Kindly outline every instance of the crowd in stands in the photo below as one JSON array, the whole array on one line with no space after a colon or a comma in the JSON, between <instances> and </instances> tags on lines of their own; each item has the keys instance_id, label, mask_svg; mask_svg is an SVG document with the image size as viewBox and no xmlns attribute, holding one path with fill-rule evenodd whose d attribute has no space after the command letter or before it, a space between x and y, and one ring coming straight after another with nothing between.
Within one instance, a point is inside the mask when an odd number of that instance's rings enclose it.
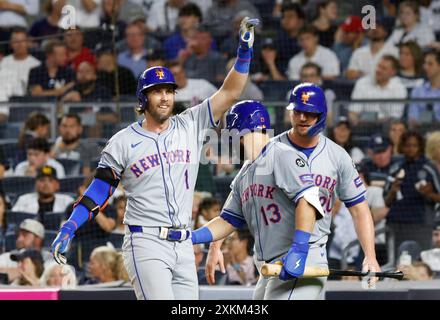
<instances>
[{"instance_id":1,"label":"crowd in stands","mask_svg":"<svg viewBox=\"0 0 440 320\"><path fill-rule=\"evenodd\" d=\"M55 264L48 249L60 225L71 213L74 200L89 186L107 138L137 118L134 112L137 78L148 66L165 65L173 72L178 86L175 113L197 104L213 94L224 79L236 56L237 36L241 19L246 16L259 18L262 22L256 31L250 78L241 98L261 100L269 107L276 134L289 127L289 121L284 109L290 89L299 82L313 82L323 87L329 108L327 135L350 154L367 188L366 198L371 210L377 233L376 246L380 263L391 268L398 266L408 271L409 279L421 280L434 278L440 270L440 0L408 1L373 1L377 13L367 24L357 1L327 0L49 0L1 0L0 6L0 258L0 279L4 284L73 287L79 284L92 284L128 280L119 254L124 234L123 218L127 201L122 188L118 188L110 201L110 206L78 231L68 254L69 266L61 267ZM229 192L229 185L240 166L222 162L215 164L201 165L193 205L193 228L199 227L218 215ZM252 260L253 238L245 230L234 233L224 244L226 274L218 273L218 284L254 285L259 277ZM349 211L338 201L333 208L333 234L328 245L330 267L360 268L362 257ZM194 245L200 283L205 283L204 270L207 247ZM412 265L399 265L398 259L403 251L412 253ZM390 265L387 241L394 241L396 262ZM75 9L75 21L68 21L63 11ZM130 108L112 108L113 103L130 103ZM38 103L50 103L51 108L40 107ZM16 103L29 105L19 109Z\"/></svg>"}]
</instances>

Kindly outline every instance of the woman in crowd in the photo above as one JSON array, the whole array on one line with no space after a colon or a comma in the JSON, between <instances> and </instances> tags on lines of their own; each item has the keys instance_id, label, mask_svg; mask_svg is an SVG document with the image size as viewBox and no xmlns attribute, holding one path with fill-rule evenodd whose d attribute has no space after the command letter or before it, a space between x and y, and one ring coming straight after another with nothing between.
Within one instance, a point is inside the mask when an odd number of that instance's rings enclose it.
<instances>
[{"instance_id":1,"label":"woman in crowd","mask_svg":"<svg viewBox=\"0 0 440 320\"><path fill-rule=\"evenodd\" d=\"M403 42L399 47L399 68L398 75L402 83L407 89L411 89L417 86L420 86L424 81L422 72L423 58L423 53L419 45L414 41Z\"/></svg>"},{"instance_id":2,"label":"woman in crowd","mask_svg":"<svg viewBox=\"0 0 440 320\"><path fill-rule=\"evenodd\" d=\"M90 284L95 283L104 283L122 280L128 282L129 280L127 272L124 266L122 255L113 248L105 246L101 246L94 249L91 254L89 263L88 268L90 274L92 278L88 283Z\"/></svg>"}]
</instances>

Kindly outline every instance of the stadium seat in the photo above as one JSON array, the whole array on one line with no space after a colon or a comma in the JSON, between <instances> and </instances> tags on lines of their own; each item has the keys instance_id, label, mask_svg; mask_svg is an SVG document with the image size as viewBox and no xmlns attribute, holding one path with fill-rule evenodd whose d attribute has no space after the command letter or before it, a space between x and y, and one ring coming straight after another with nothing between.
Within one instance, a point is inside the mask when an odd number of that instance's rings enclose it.
<instances>
[{"instance_id":1,"label":"stadium seat","mask_svg":"<svg viewBox=\"0 0 440 320\"><path fill-rule=\"evenodd\" d=\"M120 110L120 121L123 122L128 122L130 123L136 121L137 117L137 115L133 107L122 107Z\"/></svg>"},{"instance_id":2,"label":"stadium seat","mask_svg":"<svg viewBox=\"0 0 440 320\"><path fill-rule=\"evenodd\" d=\"M223 203L225 201L230 192L230 185L233 179L234 178L229 176L225 176L223 177L213 177L214 182L216 186L217 194L218 197L220 197L219 201L220 199Z\"/></svg>"},{"instance_id":3,"label":"stadium seat","mask_svg":"<svg viewBox=\"0 0 440 320\"><path fill-rule=\"evenodd\" d=\"M34 112L45 113L45 109L41 107L37 106L31 106L28 105L24 106L17 106L11 107L10 113L8 119L9 123L13 122L22 124L27 118L30 113Z\"/></svg>"},{"instance_id":4,"label":"stadium seat","mask_svg":"<svg viewBox=\"0 0 440 320\"><path fill-rule=\"evenodd\" d=\"M55 231L57 231L60 229L61 225L64 220L67 220L64 212L46 212L44 215L44 219L43 224L47 232L49 230Z\"/></svg>"},{"instance_id":5,"label":"stadium seat","mask_svg":"<svg viewBox=\"0 0 440 320\"><path fill-rule=\"evenodd\" d=\"M112 233L109 235L109 239L108 241L117 249L121 249L122 247L124 236L123 234L118 234Z\"/></svg>"},{"instance_id":6,"label":"stadium seat","mask_svg":"<svg viewBox=\"0 0 440 320\"><path fill-rule=\"evenodd\" d=\"M7 142L2 142L0 145L4 157L4 161L10 165L10 166L14 167L20 162L25 160L26 159L26 155L25 151L19 148L17 144L17 136L14 137L15 141L7 140ZM7 139L6 137L10 137L12 131L16 129L11 129L10 124L7 124L6 126L5 139Z\"/></svg>"},{"instance_id":7,"label":"stadium seat","mask_svg":"<svg viewBox=\"0 0 440 320\"><path fill-rule=\"evenodd\" d=\"M73 176L77 176L81 174L81 169L82 165L81 161L69 159L59 158L55 159L62 164L64 168L66 176L68 177Z\"/></svg>"},{"instance_id":8,"label":"stadium seat","mask_svg":"<svg viewBox=\"0 0 440 320\"><path fill-rule=\"evenodd\" d=\"M45 232L45 236L43 244L44 249L45 248L50 248L52 243L55 239L57 235L58 231L54 230L46 230Z\"/></svg>"},{"instance_id":9,"label":"stadium seat","mask_svg":"<svg viewBox=\"0 0 440 320\"><path fill-rule=\"evenodd\" d=\"M64 193L77 193L77 191L78 187L82 184L85 178L84 176L80 175L79 176L75 176L63 178L59 180L60 186L59 192Z\"/></svg>"},{"instance_id":10,"label":"stadium seat","mask_svg":"<svg viewBox=\"0 0 440 320\"><path fill-rule=\"evenodd\" d=\"M38 216L39 215L25 212L21 212L7 211L6 213L6 217L8 225L8 228L11 228L18 227L23 220L28 219L33 219L37 220Z\"/></svg>"},{"instance_id":11,"label":"stadium seat","mask_svg":"<svg viewBox=\"0 0 440 320\"><path fill-rule=\"evenodd\" d=\"M349 100L351 99L351 95L355 82L356 81L346 79L344 78L337 78L333 80L326 80L322 83L324 88L333 90L336 96L336 99L341 100Z\"/></svg>"},{"instance_id":12,"label":"stadium seat","mask_svg":"<svg viewBox=\"0 0 440 320\"><path fill-rule=\"evenodd\" d=\"M5 178L1 180L1 187L4 193L7 194L13 194L22 195L22 194L34 192L35 186L35 178L33 177L26 177L22 176L24 177L5 177Z\"/></svg>"},{"instance_id":13,"label":"stadium seat","mask_svg":"<svg viewBox=\"0 0 440 320\"><path fill-rule=\"evenodd\" d=\"M11 251L16 249L16 235L15 231L8 231L5 235L5 252Z\"/></svg>"},{"instance_id":14,"label":"stadium seat","mask_svg":"<svg viewBox=\"0 0 440 320\"><path fill-rule=\"evenodd\" d=\"M287 95L289 91L293 88L293 86L297 84L296 82L290 81L283 81L267 80L269 81L265 81L260 84L260 88L263 92L265 100L268 101L286 101Z\"/></svg>"}]
</instances>

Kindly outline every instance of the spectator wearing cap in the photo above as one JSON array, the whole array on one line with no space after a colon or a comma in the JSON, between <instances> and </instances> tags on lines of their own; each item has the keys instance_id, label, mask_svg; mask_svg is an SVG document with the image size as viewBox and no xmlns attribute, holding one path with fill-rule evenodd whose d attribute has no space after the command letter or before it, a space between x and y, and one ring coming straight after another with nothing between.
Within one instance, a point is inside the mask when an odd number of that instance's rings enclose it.
<instances>
[{"instance_id":1,"label":"spectator wearing cap","mask_svg":"<svg viewBox=\"0 0 440 320\"><path fill-rule=\"evenodd\" d=\"M188 48L191 53L184 61L184 66L186 73L189 78L199 78L204 79L212 83L223 81L225 77L226 59L219 53L211 49L213 39L211 34L206 25L201 24L198 27L196 32L192 34L192 35L188 42Z\"/></svg>"},{"instance_id":2,"label":"spectator wearing cap","mask_svg":"<svg viewBox=\"0 0 440 320\"><path fill-rule=\"evenodd\" d=\"M95 66L88 61L82 61L79 65L76 72L76 81L74 87L61 99L65 102L79 102L110 101L112 97L111 90L97 81L98 79L96 72Z\"/></svg>"},{"instance_id":3,"label":"spectator wearing cap","mask_svg":"<svg viewBox=\"0 0 440 320\"><path fill-rule=\"evenodd\" d=\"M51 36L56 35L62 32L62 30L59 26L60 21L62 13L62 9L66 3L66 0L59 0L55 1L51 0L46 0L43 5L43 10L46 16L42 18L35 21L30 28L29 35L34 38ZM38 38L37 42L40 43L44 40Z\"/></svg>"},{"instance_id":4,"label":"spectator wearing cap","mask_svg":"<svg viewBox=\"0 0 440 320\"><path fill-rule=\"evenodd\" d=\"M401 157L393 157L392 154L393 146L390 140L386 137L379 133L371 136L368 143L367 152L368 158L366 158L361 162L361 166L365 172L369 172L370 185L378 186L387 189L388 185L388 177L400 170L402 160Z\"/></svg>"},{"instance_id":5,"label":"spectator wearing cap","mask_svg":"<svg viewBox=\"0 0 440 320\"><path fill-rule=\"evenodd\" d=\"M336 30L337 32L337 25L333 24L338 17L338 10L337 1L333 0L326 0L318 3L316 8L317 12L317 17L313 20L312 25L318 30L319 40L320 45L329 48L333 46Z\"/></svg>"},{"instance_id":6,"label":"spectator wearing cap","mask_svg":"<svg viewBox=\"0 0 440 320\"><path fill-rule=\"evenodd\" d=\"M74 200L71 196L57 193L60 187L58 179L56 175L56 171L53 167L47 166L43 166L38 171L35 183L35 188L36 192L29 193L19 196L15 204L12 208L12 212L24 212L38 215L40 221L44 222L44 214L48 212L64 212L69 204Z\"/></svg>"},{"instance_id":7,"label":"spectator wearing cap","mask_svg":"<svg viewBox=\"0 0 440 320\"><path fill-rule=\"evenodd\" d=\"M67 62L74 71L78 71L78 67L82 62L86 61L96 67L96 57L94 56L89 48L84 47L84 36L82 30L78 27L70 29L66 30L64 34L64 42L66 46L67 52Z\"/></svg>"},{"instance_id":8,"label":"spectator wearing cap","mask_svg":"<svg viewBox=\"0 0 440 320\"><path fill-rule=\"evenodd\" d=\"M402 43L399 47L399 67L398 76L403 85L409 90L413 89L415 87L420 86L424 83L422 66L423 64L423 53L421 49L418 44L414 41L407 41L409 42Z\"/></svg>"},{"instance_id":9,"label":"spectator wearing cap","mask_svg":"<svg viewBox=\"0 0 440 320\"><path fill-rule=\"evenodd\" d=\"M27 160L19 163L16 167L14 173L15 176L27 176L34 177L37 175L38 169L44 166L49 166L53 167L56 171L58 180L65 177L65 173L63 165L54 159L50 155L50 144L46 139L42 138L35 138L34 140L30 141L27 147Z\"/></svg>"},{"instance_id":10,"label":"spectator wearing cap","mask_svg":"<svg viewBox=\"0 0 440 320\"><path fill-rule=\"evenodd\" d=\"M390 207L390 211L387 217L387 224L394 231L396 240L396 249L403 241L410 240L414 240L423 248L429 247L431 239L430 234L434 217L433 196L439 198L440 196L440 191L436 188L440 186L439 174L433 164L425 158L425 142L422 136L418 132L409 131L403 134L399 142L399 150L402 154L404 158L401 167L404 172L404 176L398 174L385 198L386 205Z\"/></svg>"},{"instance_id":11,"label":"spectator wearing cap","mask_svg":"<svg viewBox=\"0 0 440 320\"><path fill-rule=\"evenodd\" d=\"M304 26L299 32L298 37L302 51L293 57L289 62L287 71L288 79L291 80L299 80L301 67L308 62L314 62L322 68L322 75L324 80L332 80L340 74L340 63L334 52L323 46L319 45L319 37L316 28L312 26Z\"/></svg>"},{"instance_id":12,"label":"spectator wearing cap","mask_svg":"<svg viewBox=\"0 0 440 320\"><path fill-rule=\"evenodd\" d=\"M116 82L115 84L116 70L118 73L118 77L119 95L134 95L136 90L136 80L131 70L118 64L117 61L117 56L109 49L104 50L99 51L97 57L98 57L97 64L97 77L99 82L110 90L113 98L116 98Z\"/></svg>"},{"instance_id":13,"label":"spectator wearing cap","mask_svg":"<svg viewBox=\"0 0 440 320\"><path fill-rule=\"evenodd\" d=\"M423 69L426 75L427 81L421 85L414 88L411 92L411 98L440 98L440 51L428 51L424 57ZM410 127L418 126L425 122L434 122L432 121L440 122L440 103L436 102L425 103L421 102L414 102L409 105L408 116Z\"/></svg>"},{"instance_id":14,"label":"spectator wearing cap","mask_svg":"<svg viewBox=\"0 0 440 320\"><path fill-rule=\"evenodd\" d=\"M432 233L432 244L430 248L421 252L421 260L430 266L430 268L438 274L440 274L440 220L436 220L434 223Z\"/></svg>"},{"instance_id":15,"label":"spectator wearing cap","mask_svg":"<svg viewBox=\"0 0 440 320\"><path fill-rule=\"evenodd\" d=\"M101 148L95 143L82 139L81 138L83 132L83 128L80 115L73 113L68 113L61 116L59 127L58 126L59 136L55 141L51 152L53 157L59 159L68 159L78 161L82 163L82 173L85 177L91 175L91 171L90 164L92 160L99 157Z\"/></svg>"},{"instance_id":16,"label":"spectator wearing cap","mask_svg":"<svg viewBox=\"0 0 440 320\"><path fill-rule=\"evenodd\" d=\"M101 9L99 5L101 2L101 0L66 0L66 4L72 6L75 10L75 17L76 21L75 25L82 28L96 28L99 26Z\"/></svg>"},{"instance_id":17,"label":"spectator wearing cap","mask_svg":"<svg viewBox=\"0 0 440 320\"><path fill-rule=\"evenodd\" d=\"M368 44L359 48L355 49L350 58L348 66L345 75L348 79L355 79L367 75L373 75L377 65L382 57L385 55L391 55L397 58L398 56L398 49L393 45L385 42L388 32L383 20L377 19L375 23L376 27L367 30L366 35L369 40Z\"/></svg>"},{"instance_id":18,"label":"spectator wearing cap","mask_svg":"<svg viewBox=\"0 0 440 320\"><path fill-rule=\"evenodd\" d=\"M334 45L333 43L332 49L336 54L340 60L342 73L345 73L349 63L351 56L356 49L360 47L363 41L364 37L364 31L362 27L362 22L360 16L349 16L340 26L338 31L336 35L336 39Z\"/></svg>"},{"instance_id":19,"label":"spectator wearing cap","mask_svg":"<svg viewBox=\"0 0 440 320\"><path fill-rule=\"evenodd\" d=\"M407 90L396 75L398 70L398 61L394 56L388 55L384 55L381 59L375 70L375 76L365 76L357 80L354 87L351 95L351 99L363 99L367 100L374 99L406 99L407 95ZM353 103L348 106L350 121L355 125L363 121L367 122L382 121L380 122L388 121L392 118L401 118L404 111L404 104L400 103ZM374 119L363 118L362 116L367 112L373 115Z\"/></svg>"},{"instance_id":20,"label":"spectator wearing cap","mask_svg":"<svg viewBox=\"0 0 440 320\"><path fill-rule=\"evenodd\" d=\"M246 11L250 12L250 18L257 18L262 22L261 16L258 11L255 7L250 1L244 0L218 0L213 2L213 4L208 11L204 20L208 24L212 34L219 44L222 40L233 32L233 26L230 22L233 21L236 14L241 11Z\"/></svg>"},{"instance_id":21,"label":"spectator wearing cap","mask_svg":"<svg viewBox=\"0 0 440 320\"><path fill-rule=\"evenodd\" d=\"M44 263L43 258L39 250L31 249L25 249L11 254L11 260L18 263L19 277L12 282L11 285L30 286L40 286L40 277L42 276L44 269Z\"/></svg>"},{"instance_id":22,"label":"spectator wearing cap","mask_svg":"<svg viewBox=\"0 0 440 320\"><path fill-rule=\"evenodd\" d=\"M66 67L67 59L67 50L65 44L57 40L49 40L44 46L44 50L46 58L44 65L31 69L29 74L28 89L31 96L60 97L73 87L74 83L75 75L73 71L70 67Z\"/></svg>"},{"instance_id":23,"label":"spectator wearing cap","mask_svg":"<svg viewBox=\"0 0 440 320\"><path fill-rule=\"evenodd\" d=\"M352 159L355 164L359 163L363 160L365 156L361 149L353 145L352 136L351 125L346 117L340 117L338 121L332 130L330 137L332 140L345 149Z\"/></svg>"},{"instance_id":24,"label":"spectator wearing cap","mask_svg":"<svg viewBox=\"0 0 440 320\"><path fill-rule=\"evenodd\" d=\"M53 262L53 255L49 251L42 249L45 235L45 230L43 225L39 221L31 219L25 219L20 223L16 240L16 250L29 249L34 249L40 251L45 262L45 263ZM11 257L12 252L6 252L0 255L0 273L8 273L9 282L11 282L18 278L20 273L17 267L18 266L17 262L12 260Z\"/></svg>"},{"instance_id":25,"label":"spectator wearing cap","mask_svg":"<svg viewBox=\"0 0 440 320\"><path fill-rule=\"evenodd\" d=\"M416 41L422 48L426 47L435 42L435 36L431 28L425 24L421 23L420 20L419 4L415 1L404 1L400 3L398 11L398 19L400 26L394 29L387 42L395 46L398 46L402 43L411 40Z\"/></svg>"},{"instance_id":26,"label":"spectator wearing cap","mask_svg":"<svg viewBox=\"0 0 440 320\"><path fill-rule=\"evenodd\" d=\"M195 4L190 2L186 4L179 10L178 19L178 29L164 41L163 47L165 55L165 60L175 60L178 56L179 51L185 49L187 45L187 42L190 36L191 32L193 32L197 25L202 22L202 13L199 7Z\"/></svg>"},{"instance_id":27,"label":"spectator wearing cap","mask_svg":"<svg viewBox=\"0 0 440 320\"><path fill-rule=\"evenodd\" d=\"M185 70L179 62L175 61L168 64L167 66L173 74L177 85L177 93L175 97L175 102L187 102L189 106L193 106L198 104L202 101L214 94L218 90L211 83L204 79L187 78Z\"/></svg>"},{"instance_id":28,"label":"spectator wearing cap","mask_svg":"<svg viewBox=\"0 0 440 320\"><path fill-rule=\"evenodd\" d=\"M284 72L287 68L290 59L301 51L301 48L298 43L298 32L303 27L306 16L305 15L300 4L296 3L286 2L281 7L281 18L280 23L281 27L278 31L276 37L272 42L270 38L263 43L261 52L263 64L263 73L266 73L264 69L268 69L268 72L273 80L285 80L286 78Z\"/></svg>"}]
</instances>

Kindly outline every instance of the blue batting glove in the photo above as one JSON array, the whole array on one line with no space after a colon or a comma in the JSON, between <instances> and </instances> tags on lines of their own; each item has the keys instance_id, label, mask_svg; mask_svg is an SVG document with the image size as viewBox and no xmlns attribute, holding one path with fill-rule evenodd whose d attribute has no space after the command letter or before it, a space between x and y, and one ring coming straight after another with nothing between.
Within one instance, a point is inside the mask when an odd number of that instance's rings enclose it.
<instances>
[{"instance_id":1,"label":"blue batting glove","mask_svg":"<svg viewBox=\"0 0 440 320\"><path fill-rule=\"evenodd\" d=\"M283 262L283 266L279 276L280 280L284 281L299 277L303 275L309 250L309 246L308 242L311 234L300 230L296 230L295 233L294 240L291 247L288 252L281 260Z\"/></svg>"},{"instance_id":2,"label":"blue batting glove","mask_svg":"<svg viewBox=\"0 0 440 320\"><path fill-rule=\"evenodd\" d=\"M51 251L53 255L55 260L58 264L63 265L67 263L67 258L62 254L66 252L71 241L74 238L76 229L74 223L68 220L61 228L61 229L51 246Z\"/></svg>"}]
</instances>

